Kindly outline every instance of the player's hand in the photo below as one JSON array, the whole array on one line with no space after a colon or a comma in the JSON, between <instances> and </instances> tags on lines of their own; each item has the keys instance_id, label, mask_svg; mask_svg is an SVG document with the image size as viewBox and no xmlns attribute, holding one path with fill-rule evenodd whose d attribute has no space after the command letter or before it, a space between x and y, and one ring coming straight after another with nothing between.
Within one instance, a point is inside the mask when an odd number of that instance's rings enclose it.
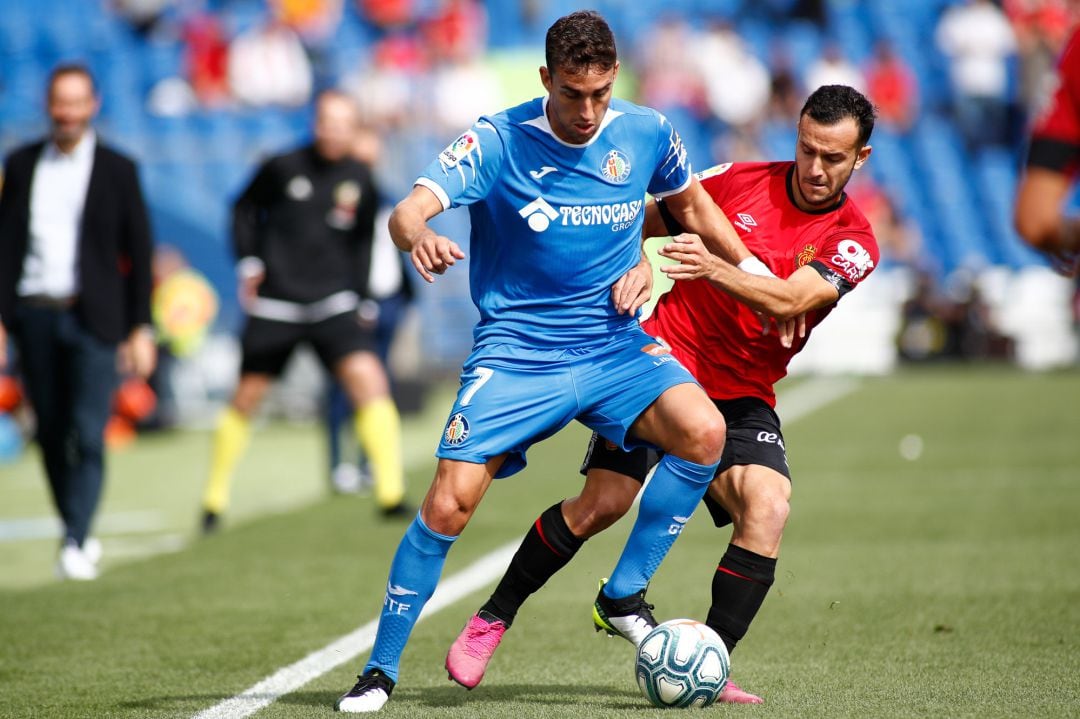
<instances>
[{"instance_id":1,"label":"player's hand","mask_svg":"<svg viewBox=\"0 0 1080 719\"><path fill-rule=\"evenodd\" d=\"M781 345L786 348L792 348L796 335L800 340L806 336L806 327L805 312L795 317L782 320L778 319L775 320Z\"/></svg>"},{"instance_id":2,"label":"player's hand","mask_svg":"<svg viewBox=\"0 0 1080 719\"><path fill-rule=\"evenodd\" d=\"M152 373L156 365L157 355L157 349L152 330L144 325L134 329L126 340L120 346L118 356L119 369L122 374L133 374L144 379L148 378Z\"/></svg>"},{"instance_id":3,"label":"player's hand","mask_svg":"<svg viewBox=\"0 0 1080 719\"><path fill-rule=\"evenodd\" d=\"M261 271L244 275L240 277L238 287L239 300L242 308L246 311L250 311L258 295L258 288L265 279L265 272Z\"/></svg>"},{"instance_id":4,"label":"player's hand","mask_svg":"<svg viewBox=\"0 0 1080 719\"><path fill-rule=\"evenodd\" d=\"M0 323L0 370L7 368L7 333L2 323Z\"/></svg>"},{"instance_id":5,"label":"player's hand","mask_svg":"<svg viewBox=\"0 0 1080 719\"><path fill-rule=\"evenodd\" d=\"M619 314L634 314L650 299L653 280L652 266L643 258L641 262L621 277L612 287L612 301Z\"/></svg>"},{"instance_id":6,"label":"player's hand","mask_svg":"<svg viewBox=\"0 0 1080 719\"><path fill-rule=\"evenodd\" d=\"M414 267L424 280L430 283L434 281L434 274L442 274L458 260L464 259L465 255L458 245L445 236L439 235L433 231L429 230L416 240L410 253L411 259Z\"/></svg>"},{"instance_id":7,"label":"player's hand","mask_svg":"<svg viewBox=\"0 0 1080 719\"><path fill-rule=\"evenodd\" d=\"M673 280L690 280L709 277L712 267L712 263L718 261L706 248L698 235L687 233L672 237L672 241L660 248L659 253L662 257L674 260L679 264L669 265L661 265L660 270Z\"/></svg>"}]
</instances>

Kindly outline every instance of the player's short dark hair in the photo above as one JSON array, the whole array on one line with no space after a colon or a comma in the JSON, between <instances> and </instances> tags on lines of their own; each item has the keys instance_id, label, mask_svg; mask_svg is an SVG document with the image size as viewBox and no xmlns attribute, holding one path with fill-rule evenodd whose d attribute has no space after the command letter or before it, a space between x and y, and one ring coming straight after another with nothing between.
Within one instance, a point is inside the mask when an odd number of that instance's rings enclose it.
<instances>
[{"instance_id":1,"label":"player's short dark hair","mask_svg":"<svg viewBox=\"0 0 1080 719\"><path fill-rule=\"evenodd\" d=\"M594 69L605 72L611 70L616 64L617 54L614 36L607 22L596 11L578 11L560 18L547 31L545 46L545 57L548 71L553 73L558 69L574 74Z\"/></svg>"},{"instance_id":2,"label":"player's short dark hair","mask_svg":"<svg viewBox=\"0 0 1080 719\"><path fill-rule=\"evenodd\" d=\"M49 74L47 88L50 93L57 79L66 75L80 75L84 77L89 81L93 95L97 96L98 93L96 81L88 66L80 62L67 62L56 65Z\"/></svg>"},{"instance_id":3,"label":"player's short dark hair","mask_svg":"<svg viewBox=\"0 0 1080 719\"><path fill-rule=\"evenodd\" d=\"M875 124L876 110L870 101L861 93L850 86L842 85L826 85L820 87L809 96L800 112L800 116L809 115L814 121L826 125L833 125L847 118L855 120L859 130L859 147L864 146L868 143Z\"/></svg>"}]
</instances>

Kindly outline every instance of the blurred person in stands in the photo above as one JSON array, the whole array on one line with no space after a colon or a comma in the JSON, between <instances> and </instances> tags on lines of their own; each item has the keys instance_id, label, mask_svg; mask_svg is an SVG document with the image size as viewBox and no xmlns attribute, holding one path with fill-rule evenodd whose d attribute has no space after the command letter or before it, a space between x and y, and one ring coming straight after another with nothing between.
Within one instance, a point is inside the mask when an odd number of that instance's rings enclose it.
<instances>
[{"instance_id":1,"label":"blurred person in stands","mask_svg":"<svg viewBox=\"0 0 1080 719\"><path fill-rule=\"evenodd\" d=\"M694 37L692 53L696 62L698 76L704 80L707 101L712 114L729 127L735 129L747 128L761 118L770 99L771 81L769 70L761 60L756 57L733 26L728 21L712 21L705 30Z\"/></svg>"},{"instance_id":2,"label":"blurred person in stands","mask_svg":"<svg viewBox=\"0 0 1080 719\"><path fill-rule=\"evenodd\" d=\"M229 46L218 16L208 12L194 13L184 24L182 34L184 45L184 65L188 82L200 106L212 108L222 107L231 101L228 73Z\"/></svg>"},{"instance_id":3,"label":"blurred person in stands","mask_svg":"<svg viewBox=\"0 0 1080 719\"><path fill-rule=\"evenodd\" d=\"M1060 273L1071 276L1080 275L1080 216L1066 213L1065 208L1080 169L1080 28L1072 34L1059 61L1056 88L1048 105L1035 121L1027 154L1026 169L1018 187L1014 211L1016 230L1028 244L1046 254Z\"/></svg>"},{"instance_id":4,"label":"blurred person in stands","mask_svg":"<svg viewBox=\"0 0 1080 719\"><path fill-rule=\"evenodd\" d=\"M248 318L241 341L242 356L240 380L229 405L222 413L214 437L210 471L203 498L203 531L214 531L227 507L231 476L250 439L252 417L297 346L305 342L312 346L325 367L341 382L355 409L354 432L373 470L376 502L382 515L392 517L412 514L405 505L399 415L391 397L386 372L376 353L375 336L359 316L363 301L369 297L367 281L378 196L370 168L353 157L357 119L354 103L339 91L326 91L316 101L313 143L264 162L233 207L233 237L242 302Z\"/></svg>"},{"instance_id":5,"label":"blurred person in stands","mask_svg":"<svg viewBox=\"0 0 1080 719\"><path fill-rule=\"evenodd\" d=\"M789 362L806 344L808 331L824 320L840 300L868 277L878 263L878 247L866 218L844 192L850 178L870 158L874 111L867 99L851 87L825 86L806 99L799 122L794 161L722 164L697 175L714 204L733 220L740 238L757 257L756 264L733 266L715 255L672 214L667 200L648 204L643 237L672 236L659 255L677 262L660 268L676 282L641 326L691 371L726 418L727 438L719 465L703 500L718 528L733 524L732 536L712 577L712 604L705 622L721 636L730 653L744 636L773 584L782 535L790 510L791 478L773 385L786 375ZM594 432L581 471L587 475L581 495L552 505L534 522L491 597L469 621L447 654L446 665L451 678L469 689L479 685L491 657L524 602L575 556L586 540L610 526L628 511L660 454L645 447L625 451ZM781 341L763 332L759 312L786 319L803 315L799 337ZM729 680L718 701L745 704L763 702ZM624 636L601 611L598 603L592 616L597 629Z\"/></svg>"},{"instance_id":6,"label":"blurred person in stands","mask_svg":"<svg viewBox=\"0 0 1080 719\"><path fill-rule=\"evenodd\" d=\"M863 75L853 63L845 57L841 45L835 42L829 42L824 47L821 55L812 62L806 69L804 79L804 84L807 90L812 92L818 88L827 85L843 85L855 88L861 92L865 92L865 81Z\"/></svg>"},{"instance_id":7,"label":"blurred person in stands","mask_svg":"<svg viewBox=\"0 0 1080 719\"><path fill-rule=\"evenodd\" d=\"M866 70L866 82L868 95L878 111L879 122L896 131L906 134L910 129L917 115L918 91L914 75L904 60L891 43L885 40L879 40L875 45L874 54Z\"/></svg>"},{"instance_id":8,"label":"blurred person in stands","mask_svg":"<svg viewBox=\"0 0 1080 719\"><path fill-rule=\"evenodd\" d=\"M19 148L7 158L0 204L0 366L6 361L6 337L10 333L18 350L26 388L37 418L36 435L55 504L64 525L57 570L62 578L89 580L96 579L102 544L89 534L104 483L104 433L118 369L147 378L157 361L150 311L152 239L135 163L101 142L91 125L100 105L92 75L82 65L60 65L49 76L47 106L52 128L47 138Z\"/></svg>"},{"instance_id":9,"label":"blurred person in stands","mask_svg":"<svg viewBox=\"0 0 1080 719\"><path fill-rule=\"evenodd\" d=\"M311 97L314 81L313 67L298 34L275 15L264 23L252 28L233 39L228 52L228 79L232 95L240 102L255 107L274 105L298 107L306 104Z\"/></svg>"},{"instance_id":10,"label":"blurred person in stands","mask_svg":"<svg viewBox=\"0 0 1080 719\"><path fill-rule=\"evenodd\" d=\"M955 119L970 149L1002 144L1007 137L1009 94L1008 61L1016 52L1016 39L1014 31L1002 11L989 0L964 0L961 4L953 5L944 13L938 24L935 37L938 48L948 59L952 87Z\"/></svg>"},{"instance_id":11,"label":"blurred person in stands","mask_svg":"<svg viewBox=\"0 0 1080 719\"><path fill-rule=\"evenodd\" d=\"M428 65L431 69L426 78L430 83L429 89L420 98L432 102L431 110L422 109L436 124L428 128L439 135L457 131L480 115L496 111L503 104L499 80L489 63L485 62L482 53L486 45L487 15L482 5L472 0L448 0L439 11L421 25L421 45L428 52Z\"/></svg>"},{"instance_id":12,"label":"blurred person in stands","mask_svg":"<svg viewBox=\"0 0 1080 719\"><path fill-rule=\"evenodd\" d=\"M693 30L685 19L677 15L662 15L656 24L644 30L638 43L637 54L637 67L641 68L639 95L641 103L669 114L673 110L684 110L700 120L708 115L704 84L693 55Z\"/></svg>"}]
</instances>

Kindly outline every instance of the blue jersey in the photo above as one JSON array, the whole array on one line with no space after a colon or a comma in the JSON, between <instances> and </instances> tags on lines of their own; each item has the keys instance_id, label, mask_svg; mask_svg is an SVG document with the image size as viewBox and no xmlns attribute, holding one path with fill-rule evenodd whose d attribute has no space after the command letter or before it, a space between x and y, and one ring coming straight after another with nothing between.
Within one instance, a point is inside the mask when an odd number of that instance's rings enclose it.
<instances>
[{"instance_id":1,"label":"blue jersey","mask_svg":"<svg viewBox=\"0 0 1080 719\"><path fill-rule=\"evenodd\" d=\"M468 205L471 219L470 282L472 299L481 314L473 341L543 348L592 347L611 340L613 334L637 327L637 318L618 314L611 299L610 287L639 261L646 192L660 198L683 191L691 183L692 172L679 136L663 116L652 109L613 99L595 135L584 145L569 144L556 137L547 121L545 96L492 116L484 116L434 160L416 182L434 191L445 209Z\"/></svg>"}]
</instances>

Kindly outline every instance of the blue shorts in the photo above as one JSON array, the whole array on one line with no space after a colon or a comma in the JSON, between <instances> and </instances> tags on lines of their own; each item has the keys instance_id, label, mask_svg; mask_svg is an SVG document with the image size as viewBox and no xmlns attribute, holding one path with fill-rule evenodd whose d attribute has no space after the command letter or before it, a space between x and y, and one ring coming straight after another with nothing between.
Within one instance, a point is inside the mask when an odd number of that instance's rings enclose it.
<instances>
[{"instance_id":1,"label":"blue shorts","mask_svg":"<svg viewBox=\"0 0 1080 719\"><path fill-rule=\"evenodd\" d=\"M628 430L641 413L672 385L696 383L693 377L671 354L638 327L621 333L607 344L598 347L573 350L547 350L499 344L475 348L462 369L461 386L435 456L478 464L502 454L509 454L495 477L507 477L526 467L526 450L534 443L551 436L575 418L624 449L651 445L626 436Z\"/></svg>"}]
</instances>

